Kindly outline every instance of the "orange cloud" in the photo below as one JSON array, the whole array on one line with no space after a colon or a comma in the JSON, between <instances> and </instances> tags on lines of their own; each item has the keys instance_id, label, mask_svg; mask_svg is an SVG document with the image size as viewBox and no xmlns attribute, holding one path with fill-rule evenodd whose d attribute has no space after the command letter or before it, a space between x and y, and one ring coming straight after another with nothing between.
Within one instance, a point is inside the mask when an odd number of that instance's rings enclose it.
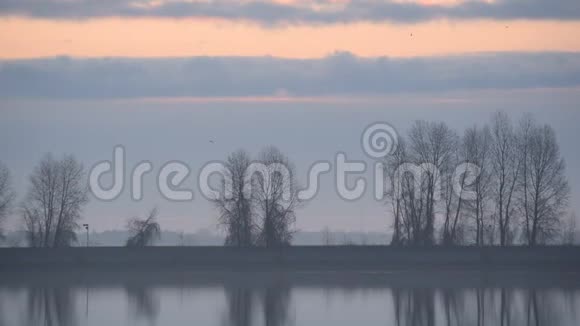
<instances>
[{"instance_id":1,"label":"orange cloud","mask_svg":"<svg viewBox=\"0 0 580 326\"><path fill-rule=\"evenodd\" d=\"M0 22L0 58L27 58L62 55L86 57L118 56L139 57L164 57L205 55L212 56L258 56L267 55L291 58L307 58L322 57L336 51L348 51L360 56L392 56L397 57L443 55L473 52L500 51L580 51L580 41L577 36L580 29L580 22L540 21L450 21L442 20L411 25L402 25L386 23L361 23L265 28L255 24L212 19L195 19L111 18L80 21L55 21L26 18L2 18Z\"/></svg>"}]
</instances>

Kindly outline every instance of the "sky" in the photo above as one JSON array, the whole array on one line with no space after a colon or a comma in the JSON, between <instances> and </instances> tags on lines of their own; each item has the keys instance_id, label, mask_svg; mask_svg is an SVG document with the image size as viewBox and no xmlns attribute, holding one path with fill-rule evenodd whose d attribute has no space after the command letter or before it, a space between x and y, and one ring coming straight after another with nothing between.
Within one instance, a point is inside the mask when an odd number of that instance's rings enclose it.
<instances>
[{"instance_id":1,"label":"sky","mask_svg":"<svg viewBox=\"0 0 580 326\"><path fill-rule=\"evenodd\" d=\"M365 126L377 121L387 121L402 133L417 119L445 121L458 130L488 121L491 114L502 109L515 119L525 112L532 112L538 121L549 123L557 130L572 188L572 210L580 200L580 157L575 140L580 113L580 3L576 0L262 0L227 1L223 0L2 0L0 4L0 159L11 169L20 201L26 192L28 174L45 152L72 153L89 168L101 160L110 159L115 145L124 145L131 164L150 159L156 169L173 159L189 163L194 171L208 161L223 160L230 152L242 147L255 154L265 145L278 145L296 164L300 180L304 180L308 167L318 160L331 160L337 152L372 163L360 149L360 138ZM142 201L134 203L126 192L114 202L101 202L93 198L84 211L84 219L98 231L124 227L126 218L143 213L155 205L160 209L162 227L174 230L216 229L216 213L196 190L194 174L187 181L195 193L193 203L168 202L154 191L155 179L145 180L146 190ZM368 196L355 202L344 202L334 192L331 178L322 179L320 194L298 212L297 228L316 231L325 227L340 230L389 230L388 208ZM19 228L18 216L12 216L10 227Z\"/></svg>"}]
</instances>

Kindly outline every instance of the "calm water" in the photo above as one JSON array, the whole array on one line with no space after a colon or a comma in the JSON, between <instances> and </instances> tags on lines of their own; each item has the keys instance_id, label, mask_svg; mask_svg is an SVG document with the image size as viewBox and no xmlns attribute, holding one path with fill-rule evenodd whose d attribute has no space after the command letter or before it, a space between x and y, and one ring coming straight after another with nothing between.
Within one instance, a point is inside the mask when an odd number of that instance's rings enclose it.
<instances>
[{"instance_id":1,"label":"calm water","mask_svg":"<svg viewBox=\"0 0 580 326\"><path fill-rule=\"evenodd\" d=\"M33 274L16 274L0 275L0 325L277 325L412 325L416 326L461 325L562 325L571 326L580 324L580 284L578 275L529 274L431 273L291 273L151 273L145 274L113 273L39 273Z\"/></svg>"}]
</instances>

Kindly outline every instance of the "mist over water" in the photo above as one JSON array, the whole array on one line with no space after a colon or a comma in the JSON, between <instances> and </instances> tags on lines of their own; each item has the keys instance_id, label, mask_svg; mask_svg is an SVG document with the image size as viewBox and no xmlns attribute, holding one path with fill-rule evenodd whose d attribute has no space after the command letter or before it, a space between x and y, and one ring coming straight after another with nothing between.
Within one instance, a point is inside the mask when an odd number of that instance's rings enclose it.
<instances>
[{"instance_id":1,"label":"mist over water","mask_svg":"<svg viewBox=\"0 0 580 326\"><path fill-rule=\"evenodd\" d=\"M185 273L176 271L153 274L141 273L133 274L112 272L84 274L65 273L33 278L28 275L8 275L0 285L0 325L181 325L195 320L197 325L350 325L354 324L412 326L485 325L556 325L569 326L576 325L580 317L580 282L575 274L485 273L466 272L462 273L438 272L426 274L401 272L387 273L296 273L258 272Z\"/></svg>"}]
</instances>

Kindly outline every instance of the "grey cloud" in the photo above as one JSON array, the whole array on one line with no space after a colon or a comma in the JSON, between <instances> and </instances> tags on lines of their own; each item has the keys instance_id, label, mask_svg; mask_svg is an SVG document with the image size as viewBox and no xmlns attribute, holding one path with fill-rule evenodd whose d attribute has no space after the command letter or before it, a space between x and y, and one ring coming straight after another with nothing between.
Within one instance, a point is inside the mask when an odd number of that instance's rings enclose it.
<instances>
[{"instance_id":1,"label":"grey cloud","mask_svg":"<svg viewBox=\"0 0 580 326\"><path fill-rule=\"evenodd\" d=\"M265 1L231 1L219 0L198 2L170 1L158 6L150 7L134 5L149 2L144 0L2 0L0 4L0 15L20 15L52 18L75 19L110 16L191 17L213 17L238 20L238 19L249 20L268 25L314 23L330 23L368 21L390 21L404 23L420 22L439 18L462 19L542 19L575 20L580 19L580 2L576 0L498 0L491 2L468 0L456 6L442 6L436 5L426 6L414 3L404 3L389 1L365 0L354 0L341 9L330 11L315 10L307 7L300 7Z\"/></svg>"},{"instance_id":2,"label":"grey cloud","mask_svg":"<svg viewBox=\"0 0 580 326\"><path fill-rule=\"evenodd\" d=\"M383 57L375 58L360 58L347 53L338 53L322 59L297 60L268 57L200 57L173 59L79 59L65 57L45 59L0 61L0 98L34 97L43 98L116 98L193 96L199 97L270 96L283 93L298 96L377 95L410 92L545 87L571 87L580 86L580 53L550 53L503 53L440 57L429 57L400 59Z\"/></svg>"}]
</instances>

